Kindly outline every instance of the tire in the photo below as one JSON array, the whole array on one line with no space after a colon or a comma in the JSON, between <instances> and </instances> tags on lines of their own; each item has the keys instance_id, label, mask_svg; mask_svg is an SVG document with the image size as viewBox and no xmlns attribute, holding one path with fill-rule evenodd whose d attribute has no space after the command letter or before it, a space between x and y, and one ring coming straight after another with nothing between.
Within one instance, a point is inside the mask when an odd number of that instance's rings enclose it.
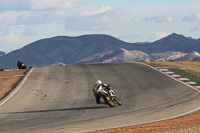
<instances>
[{"instance_id":1,"label":"tire","mask_svg":"<svg viewBox=\"0 0 200 133\"><path fill-rule=\"evenodd\" d=\"M122 105L122 101L119 99L118 98L117 103L118 105Z\"/></svg>"},{"instance_id":2,"label":"tire","mask_svg":"<svg viewBox=\"0 0 200 133\"><path fill-rule=\"evenodd\" d=\"M115 105L114 101L113 103L112 101L109 97L105 97L104 99L107 104L111 107L114 107Z\"/></svg>"},{"instance_id":3,"label":"tire","mask_svg":"<svg viewBox=\"0 0 200 133\"><path fill-rule=\"evenodd\" d=\"M98 95L96 95L96 103L99 104L100 104L100 98L102 98Z\"/></svg>"}]
</instances>

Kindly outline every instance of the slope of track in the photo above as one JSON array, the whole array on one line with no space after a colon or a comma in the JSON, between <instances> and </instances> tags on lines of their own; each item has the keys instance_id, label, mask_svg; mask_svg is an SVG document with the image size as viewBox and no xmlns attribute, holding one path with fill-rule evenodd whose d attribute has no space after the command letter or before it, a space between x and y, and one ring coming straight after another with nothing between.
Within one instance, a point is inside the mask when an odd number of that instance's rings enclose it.
<instances>
[{"instance_id":1,"label":"slope of track","mask_svg":"<svg viewBox=\"0 0 200 133\"><path fill-rule=\"evenodd\" d=\"M137 63L116 63L112 64L100 64L75 66L35 68L17 93L3 105L0 108L0 132L3 133L17 132L21 133L26 132L83 132L132 125L144 123L176 116L190 111L199 107L200 96L199 93L191 88L184 85L145 65ZM115 108L111 108L103 104L99 105L95 104L95 99L92 92L93 85L97 79L99 79L106 83L113 83L112 87L123 102L123 106L116 106Z\"/></svg>"}]
</instances>

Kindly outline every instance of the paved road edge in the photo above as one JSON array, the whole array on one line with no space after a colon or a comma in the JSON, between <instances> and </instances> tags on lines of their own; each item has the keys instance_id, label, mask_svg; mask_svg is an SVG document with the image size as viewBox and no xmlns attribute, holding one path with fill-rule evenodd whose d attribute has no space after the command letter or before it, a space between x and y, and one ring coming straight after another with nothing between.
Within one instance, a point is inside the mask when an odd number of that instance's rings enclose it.
<instances>
[{"instance_id":1,"label":"paved road edge","mask_svg":"<svg viewBox=\"0 0 200 133\"><path fill-rule=\"evenodd\" d=\"M4 104L16 93L17 93L17 92L25 82L34 69L35 68L31 68L28 72L19 83L15 88L15 89L12 90L4 99L0 101L0 107Z\"/></svg>"}]
</instances>

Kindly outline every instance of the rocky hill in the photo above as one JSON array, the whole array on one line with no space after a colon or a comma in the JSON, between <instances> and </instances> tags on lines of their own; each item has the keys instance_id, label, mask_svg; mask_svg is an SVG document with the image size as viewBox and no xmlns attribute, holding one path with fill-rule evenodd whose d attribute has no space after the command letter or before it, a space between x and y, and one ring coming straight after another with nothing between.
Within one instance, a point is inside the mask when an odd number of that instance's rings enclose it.
<instances>
[{"instance_id":1,"label":"rocky hill","mask_svg":"<svg viewBox=\"0 0 200 133\"><path fill-rule=\"evenodd\" d=\"M181 57L175 60L179 61L200 61L198 59L200 58L200 54L198 52L194 51L194 52L189 53L184 56Z\"/></svg>"},{"instance_id":2,"label":"rocky hill","mask_svg":"<svg viewBox=\"0 0 200 133\"><path fill-rule=\"evenodd\" d=\"M148 54L144 52L136 50L130 51L127 50L123 48L120 49L115 51L109 54L108 54L101 58L99 59L106 63L111 62L118 62L133 61L141 61L146 60L146 59L148 56Z\"/></svg>"},{"instance_id":3,"label":"rocky hill","mask_svg":"<svg viewBox=\"0 0 200 133\"><path fill-rule=\"evenodd\" d=\"M115 62L135 61L150 62L154 62L171 61L189 61L198 60L196 59L200 58L200 54L199 53L195 51L190 53L186 53L182 52L171 51L160 53L147 54L147 53L140 51L135 51L137 50L131 51L129 51L125 49L119 49L121 50L114 51L114 52L104 56L101 59L104 63Z\"/></svg>"},{"instance_id":4,"label":"rocky hill","mask_svg":"<svg viewBox=\"0 0 200 133\"><path fill-rule=\"evenodd\" d=\"M154 62L153 61L159 62L164 61L173 61L178 59L184 56L188 55L188 53L181 52L171 51L167 51L169 52L157 53L149 54L148 59L148 61Z\"/></svg>"},{"instance_id":5,"label":"rocky hill","mask_svg":"<svg viewBox=\"0 0 200 133\"><path fill-rule=\"evenodd\" d=\"M39 40L30 44L29 44L22 48L11 52L5 55L0 57L0 68L4 68L6 69L13 68L17 68L16 64L18 60L23 61L27 66L31 67L35 67L50 66L57 63L63 63L68 65L77 64L91 63L102 62L102 61L107 62L130 61L157 61L174 60L178 58L186 55L194 51L200 52L200 39L194 39L186 37L174 33L155 42L149 43L128 43L120 40L114 37L107 35L100 34L92 35L85 35L76 37L60 36ZM170 51L176 51L174 52L168 52Z\"/></svg>"}]
</instances>

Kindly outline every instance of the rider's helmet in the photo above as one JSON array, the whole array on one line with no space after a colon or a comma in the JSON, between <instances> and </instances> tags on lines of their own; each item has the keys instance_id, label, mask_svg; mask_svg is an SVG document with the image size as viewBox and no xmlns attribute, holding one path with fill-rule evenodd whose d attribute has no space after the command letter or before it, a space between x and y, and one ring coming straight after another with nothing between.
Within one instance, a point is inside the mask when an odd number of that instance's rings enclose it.
<instances>
[{"instance_id":1,"label":"rider's helmet","mask_svg":"<svg viewBox=\"0 0 200 133\"><path fill-rule=\"evenodd\" d=\"M97 84L102 84L102 81L101 80L97 80L96 83Z\"/></svg>"},{"instance_id":2,"label":"rider's helmet","mask_svg":"<svg viewBox=\"0 0 200 133\"><path fill-rule=\"evenodd\" d=\"M94 85L94 87L100 85L98 84L102 84L102 81L101 80L97 80Z\"/></svg>"}]
</instances>

